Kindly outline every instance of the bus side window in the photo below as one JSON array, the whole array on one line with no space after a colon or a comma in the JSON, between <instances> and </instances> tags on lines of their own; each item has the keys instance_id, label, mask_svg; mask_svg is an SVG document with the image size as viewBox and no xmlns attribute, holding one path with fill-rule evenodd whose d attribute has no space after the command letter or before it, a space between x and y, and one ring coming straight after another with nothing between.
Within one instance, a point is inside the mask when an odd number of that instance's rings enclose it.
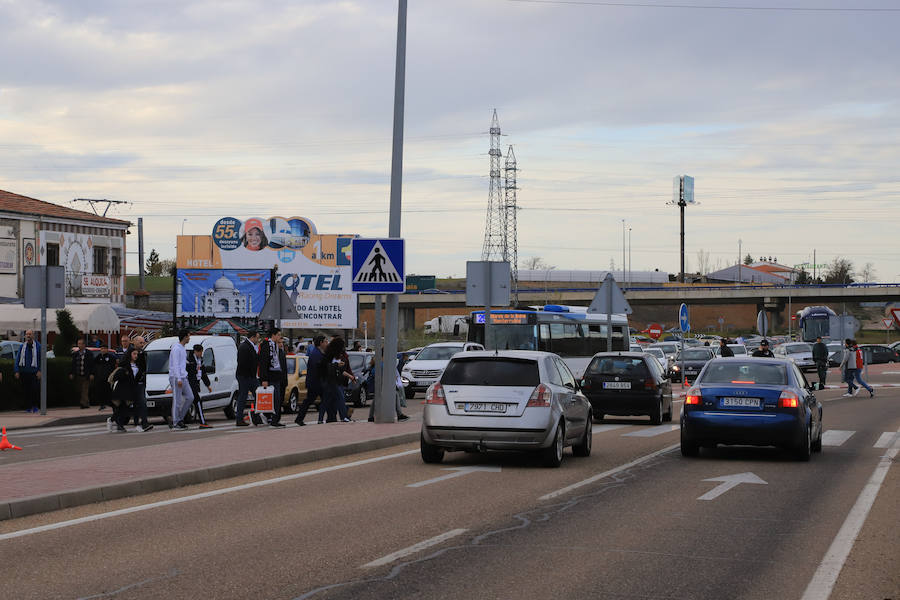
<instances>
[{"instance_id":1,"label":"bus side window","mask_svg":"<svg viewBox=\"0 0 900 600\"><path fill-rule=\"evenodd\" d=\"M548 352L552 352L552 346L550 338L550 325L545 323L539 325L538 350Z\"/></svg>"},{"instance_id":2,"label":"bus side window","mask_svg":"<svg viewBox=\"0 0 900 600\"><path fill-rule=\"evenodd\" d=\"M606 325L589 325L588 346L588 355L592 355L598 352L604 352L607 350L606 345Z\"/></svg>"}]
</instances>

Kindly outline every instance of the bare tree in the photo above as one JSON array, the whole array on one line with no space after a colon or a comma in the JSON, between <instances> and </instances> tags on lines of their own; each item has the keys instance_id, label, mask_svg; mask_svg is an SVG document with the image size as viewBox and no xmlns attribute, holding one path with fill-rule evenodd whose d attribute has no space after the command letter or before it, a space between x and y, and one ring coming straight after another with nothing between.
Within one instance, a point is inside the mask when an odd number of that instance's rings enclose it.
<instances>
[{"instance_id":1,"label":"bare tree","mask_svg":"<svg viewBox=\"0 0 900 600\"><path fill-rule=\"evenodd\" d=\"M525 259L523 263L523 268L526 270L546 270L550 269L555 268L547 263L539 256L531 257Z\"/></svg>"},{"instance_id":2,"label":"bare tree","mask_svg":"<svg viewBox=\"0 0 900 600\"><path fill-rule=\"evenodd\" d=\"M862 269L859 274L860 279L865 283L874 282L877 278L877 274L875 270L874 266L872 262L867 262Z\"/></svg>"},{"instance_id":3,"label":"bare tree","mask_svg":"<svg viewBox=\"0 0 900 600\"><path fill-rule=\"evenodd\" d=\"M697 251L698 271L702 276L710 272L710 264L711 258L709 252L702 249Z\"/></svg>"},{"instance_id":4,"label":"bare tree","mask_svg":"<svg viewBox=\"0 0 900 600\"><path fill-rule=\"evenodd\" d=\"M853 263L848 259L837 257L827 266L824 275L824 283L829 284L842 284L846 285L855 281L853 277Z\"/></svg>"}]
</instances>

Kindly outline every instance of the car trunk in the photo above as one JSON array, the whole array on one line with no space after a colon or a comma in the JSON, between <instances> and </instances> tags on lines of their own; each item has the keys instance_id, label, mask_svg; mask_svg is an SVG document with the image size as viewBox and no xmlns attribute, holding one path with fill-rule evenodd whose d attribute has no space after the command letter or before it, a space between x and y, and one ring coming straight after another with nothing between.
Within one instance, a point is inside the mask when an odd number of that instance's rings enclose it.
<instances>
[{"instance_id":1,"label":"car trunk","mask_svg":"<svg viewBox=\"0 0 900 600\"><path fill-rule=\"evenodd\" d=\"M452 360L440 380L446 398L448 414L456 415L496 417L500 416L521 417L536 386L540 384L539 366L535 360L521 359L506 357L476 357Z\"/></svg>"},{"instance_id":2,"label":"car trunk","mask_svg":"<svg viewBox=\"0 0 900 600\"><path fill-rule=\"evenodd\" d=\"M599 397L619 403L626 404L631 400L638 398L646 398L648 393L654 393L656 389L656 382L643 360L625 357L602 357L593 361L586 371L583 381L583 391L590 397Z\"/></svg>"},{"instance_id":3,"label":"car trunk","mask_svg":"<svg viewBox=\"0 0 900 600\"><path fill-rule=\"evenodd\" d=\"M728 412L776 412L778 405L778 400L784 387L775 385L756 385L752 386L733 383L731 384L717 384L703 385L701 389L702 401L702 409L707 410L716 410Z\"/></svg>"}]
</instances>

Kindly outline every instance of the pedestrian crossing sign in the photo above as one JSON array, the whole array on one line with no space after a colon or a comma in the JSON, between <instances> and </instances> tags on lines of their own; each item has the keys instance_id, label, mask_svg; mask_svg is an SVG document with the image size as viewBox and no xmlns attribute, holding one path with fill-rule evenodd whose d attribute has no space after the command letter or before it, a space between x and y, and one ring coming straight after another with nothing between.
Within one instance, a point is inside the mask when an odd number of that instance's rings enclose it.
<instances>
[{"instance_id":1,"label":"pedestrian crossing sign","mask_svg":"<svg viewBox=\"0 0 900 600\"><path fill-rule=\"evenodd\" d=\"M405 240L393 238L379 239L369 239L353 238L352 243L351 255L352 267L352 291L356 293L384 294L405 293Z\"/></svg>"}]
</instances>

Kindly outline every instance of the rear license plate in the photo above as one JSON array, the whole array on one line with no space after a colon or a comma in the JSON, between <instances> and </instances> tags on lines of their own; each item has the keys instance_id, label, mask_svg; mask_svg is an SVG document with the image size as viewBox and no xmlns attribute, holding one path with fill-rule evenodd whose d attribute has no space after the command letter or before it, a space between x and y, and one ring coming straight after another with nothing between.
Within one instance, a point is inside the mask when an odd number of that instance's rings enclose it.
<instances>
[{"instance_id":1,"label":"rear license plate","mask_svg":"<svg viewBox=\"0 0 900 600\"><path fill-rule=\"evenodd\" d=\"M760 398L728 397L723 397L721 400L721 405L727 407L760 408Z\"/></svg>"},{"instance_id":2,"label":"rear license plate","mask_svg":"<svg viewBox=\"0 0 900 600\"><path fill-rule=\"evenodd\" d=\"M631 382L603 382L603 389L631 389Z\"/></svg>"},{"instance_id":3,"label":"rear license plate","mask_svg":"<svg viewBox=\"0 0 900 600\"><path fill-rule=\"evenodd\" d=\"M465 403L464 408L465 412L477 412L500 413L505 413L506 411L507 405L503 403Z\"/></svg>"},{"instance_id":4,"label":"rear license plate","mask_svg":"<svg viewBox=\"0 0 900 600\"><path fill-rule=\"evenodd\" d=\"M154 408L156 405L155 401L151 400L147 400L146 402L146 406L149 408Z\"/></svg>"}]
</instances>

